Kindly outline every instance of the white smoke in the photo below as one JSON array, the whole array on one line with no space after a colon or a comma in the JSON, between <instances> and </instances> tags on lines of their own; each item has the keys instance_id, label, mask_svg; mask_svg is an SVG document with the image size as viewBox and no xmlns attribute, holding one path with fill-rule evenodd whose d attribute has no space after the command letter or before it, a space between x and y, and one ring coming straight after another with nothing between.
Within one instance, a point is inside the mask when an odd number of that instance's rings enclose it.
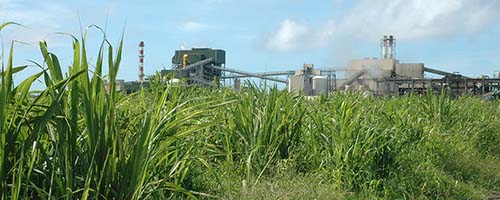
<instances>
[{"instance_id":1,"label":"white smoke","mask_svg":"<svg viewBox=\"0 0 500 200\"><path fill-rule=\"evenodd\" d=\"M365 78L372 79L383 78L383 70L381 65L377 63L369 65L363 65L362 67L365 72Z\"/></svg>"}]
</instances>

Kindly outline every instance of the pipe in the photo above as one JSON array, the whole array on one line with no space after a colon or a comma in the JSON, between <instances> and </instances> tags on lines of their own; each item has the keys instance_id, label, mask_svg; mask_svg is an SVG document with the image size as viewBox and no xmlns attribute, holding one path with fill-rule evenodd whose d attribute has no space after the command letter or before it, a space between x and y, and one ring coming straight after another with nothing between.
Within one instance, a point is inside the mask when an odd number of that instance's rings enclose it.
<instances>
[{"instance_id":1,"label":"pipe","mask_svg":"<svg viewBox=\"0 0 500 200\"><path fill-rule=\"evenodd\" d=\"M189 70L197 66L202 66L213 62L213 58L211 57L209 58L204 60L188 65L181 69L177 69L180 70Z\"/></svg>"},{"instance_id":2,"label":"pipe","mask_svg":"<svg viewBox=\"0 0 500 200\"><path fill-rule=\"evenodd\" d=\"M258 72L252 73L253 75L264 76L281 76L286 75L290 76L295 74L295 71L293 70L286 70L284 71L280 71L262 72ZM318 68L315 70L318 70L322 73L334 73L338 71L347 70L346 68ZM247 75L243 75L239 74L241 75L224 76L220 78L222 79L226 79L243 78L254 77L252 76Z\"/></svg>"},{"instance_id":3,"label":"pipe","mask_svg":"<svg viewBox=\"0 0 500 200\"><path fill-rule=\"evenodd\" d=\"M294 75L295 73L295 71L291 71L291 70L289 71L279 71L267 72L263 72L253 73L253 75L266 76L273 76L290 75ZM232 76L225 76L220 78L224 79L241 78L246 78L251 77L253 76L245 75L234 75Z\"/></svg>"},{"instance_id":4,"label":"pipe","mask_svg":"<svg viewBox=\"0 0 500 200\"><path fill-rule=\"evenodd\" d=\"M183 57L182 68L185 68L187 66L188 60L188 54L184 54Z\"/></svg>"},{"instance_id":5,"label":"pipe","mask_svg":"<svg viewBox=\"0 0 500 200\"><path fill-rule=\"evenodd\" d=\"M142 83L143 83L144 79L144 42L142 41L140 41L139 46L139 82Z\"/></svg>"}]
</instances>

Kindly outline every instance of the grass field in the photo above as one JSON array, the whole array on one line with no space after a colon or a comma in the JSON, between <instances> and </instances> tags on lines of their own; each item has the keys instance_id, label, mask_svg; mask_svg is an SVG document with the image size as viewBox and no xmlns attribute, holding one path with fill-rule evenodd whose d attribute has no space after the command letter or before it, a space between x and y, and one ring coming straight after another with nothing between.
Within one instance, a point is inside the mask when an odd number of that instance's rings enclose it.
<instances>
[{"instance_id":1,"label":"grass field","mask_svg":"<svg viewBox=\"0 0 500 200\"><path fill-rule=\"evenodd\" d=\"M13 67L14 46L2 58L0 101L0 183L1 199L161 199L169 198L230 199L483 199L496 196L500 190L500 101L485 101L472 97L450 98L443 94L422 96L412 95L401 97L374 97L356 93L336 93L310 100L273 88L265 90L250 86L237 93L229 89L214 90L154 84L152 88L128 95L116 92L114 83L119 69L123 39L115 48L105 39L93 63L88 63L85 46L85 37L73 41L73 63L65 73L57 58L42 40L39 45L45 61L33 64L45 69L19 83L13 84L13 75L26 67ZM41 77L47 89L35 93L29 89L33 82ZM111 82L109 91L105 90L103 76ZM107 68L108 74L102 74L103 68Z\"/></svg>"}]
</instances>

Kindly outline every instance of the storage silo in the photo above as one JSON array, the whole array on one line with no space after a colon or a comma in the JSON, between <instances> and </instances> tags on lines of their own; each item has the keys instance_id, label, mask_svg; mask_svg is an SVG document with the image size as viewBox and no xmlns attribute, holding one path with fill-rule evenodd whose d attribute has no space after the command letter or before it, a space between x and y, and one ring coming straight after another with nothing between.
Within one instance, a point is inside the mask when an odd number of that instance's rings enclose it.
<instances>
[{"instance_id":1,"label":"storage silo","mask_svg":"<svg viewBox=\"0 0 500 200\"><path fill-rule=\"evenodd\" d=\"M239 79L235 79L234 82L234 88L236 91L240 91L241 80Z\"/></svg>"},{"instance_id":2,"label":"storage silo","mask_svg":"<svg viewBox=\"0 0 500 200\"><path fill-rule=\"evenodd\" d=\"M315 96L318 95L326 94L327 93L328 85L328 80L326 77L320 76L315 76L311 79L313 79L312 83L312 87L313 93Z\"/></svg>"}]
</instances>

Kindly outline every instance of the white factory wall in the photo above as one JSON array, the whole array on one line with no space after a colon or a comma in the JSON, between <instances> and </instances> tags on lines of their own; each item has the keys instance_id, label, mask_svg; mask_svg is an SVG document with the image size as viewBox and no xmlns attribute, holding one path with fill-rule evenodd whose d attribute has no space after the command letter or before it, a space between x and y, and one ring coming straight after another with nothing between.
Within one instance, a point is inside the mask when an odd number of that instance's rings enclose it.
<instances>
[{"instance_id":1,"label":"white factory wall","mask_svg":"<svg viewBox=\"0 0 500 200\"><path fill-rule=\"evenodd\" d=\"M376 79L389 78L394 74L400 78L406 78L419 79L424 78L424 63L400 63L399 60L391 59L380 59L374 58L372 59L359 59L350 61L346 71L347 79L360 71L365 70L366 73L347 87L350 90L368 90L378 94L383 94L389 92L393 92L398 89L396 85L391 85L387 86L383 83L377 84ZM340 86L346 80L337 80L337 85ZM336 88L341 90L346 88Z\"/></svg>"},{"instance_id":2,"label":"white factory wall","mask_svg":"<svg viewBox=\"0 0 500 200\"><path fill-rule=\"evenodd\" d=\"M303 94L306 95L312 95L312 86L311 79L308 78L303 75L297 75L295 76L294 76L289 79L289 92L294 92L298 94L301 91L303 91Z\"/></svg>"},{"instance_id":3,"label":"white factory wall","mask_svg":"<svg viewBox=\"0 0 500 200\"><path fill-rule=\"evenodd\" d=\"M424 72L424 64L422 63L402 63L400 64L396 64L396 71L395 71L398 76L404 78L414 78L412 79L419 78L423 78Z\"/></svg>"}]
</instances>

